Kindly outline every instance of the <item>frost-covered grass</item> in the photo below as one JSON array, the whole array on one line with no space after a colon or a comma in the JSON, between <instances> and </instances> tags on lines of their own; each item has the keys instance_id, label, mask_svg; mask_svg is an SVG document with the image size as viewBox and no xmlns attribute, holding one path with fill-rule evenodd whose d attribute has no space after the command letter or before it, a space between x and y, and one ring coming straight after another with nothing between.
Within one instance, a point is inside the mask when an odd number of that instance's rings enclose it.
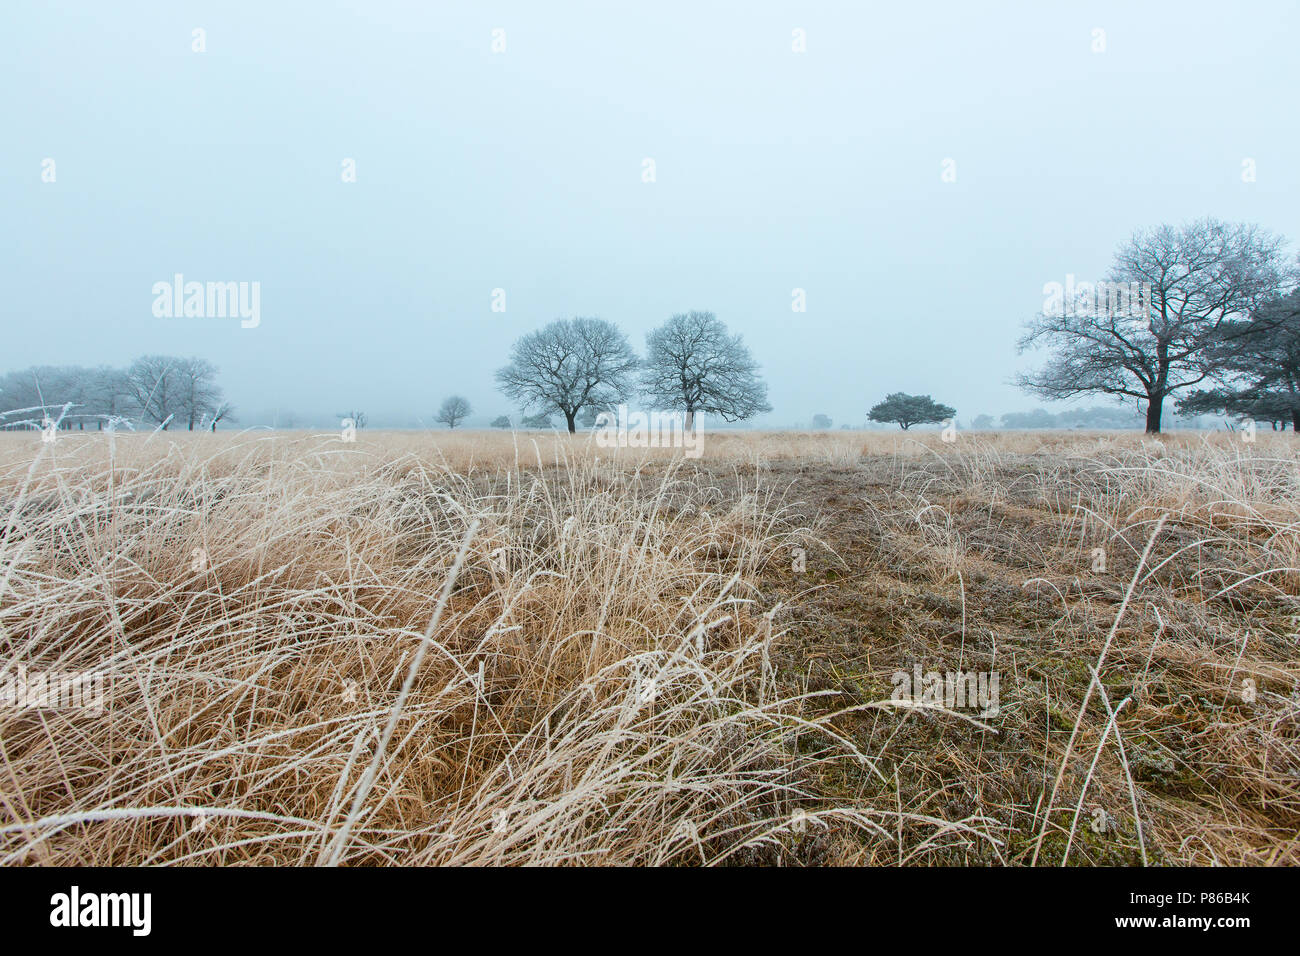
<instances>
[{"instance_id":1,"label":"frost-covered grass","mask_svg":"<svg viewBox=\"0 0 1300 956\"><path fill-rule=\"evenodd\" d=\"M1149 723L1178 719L1179 695L1222 701L1248 672L1270 667L1255 707L1218 705L1217 722L1186 721L1239 770L1220 786L1226 828L1284 829L1297 810L1295 706L1282 690L1297 668L1267 663L1225 634L1159 714L1131 701L1112 723L1086 679L1058 709L1080 733L1054 736L1035 758L1042 806L1011 809L991 797L960 816L884 798L847 780L887 782L889 754L848 730L872 704L788 680L788 630L803 626L798 596L781 608L768 585L773 561L824 530L790 503L801 494L773 468L886 476L911 510L876 508L879 558L918 527L930 587L966 586L979 553L960 523L930 507L938 494L1033 502L1063 522L1057 550L1085 554L1098 541L1133 551L1131 606L1191 593L1169 574L1196 549L1156 545L1144 566L1133 563L1161 515L1201 534L1198 601L1243 599L1258 623L1295 610L1300 492L1292 440L1271 435L1244 449L1230 437L1170 436L1159 446L1137 435L990 434L945 445L936 433L709 433L698 463L667 450L610 452L579 435L361 432L352 444L331 433L65 433L49 444L36 431L0 435L0 666L7 672L100 672L108 676L105 714L11 707L0 710L0 863L106 864L367 863L555 864L894 861L901 833L923 830L937 848L978 845L1003 862L1029 862L1039 833L1058 858L1064 833L1088 821L1072 766L1105 752L1095 771L1143 817L1159 804L1114 761L1114 741ZM1135 653L1131 609L1118 619L1115 642L1088 645L1100 672ZM1158 639L1173 648L1205 646L1192 615L1169 623ZM821 517L867 513L864 501L842 501ZM964 763L974 793L988 769L974 757ZM1167 841L1154 820L1142 840Z\"/></svg>"}]
</instances>

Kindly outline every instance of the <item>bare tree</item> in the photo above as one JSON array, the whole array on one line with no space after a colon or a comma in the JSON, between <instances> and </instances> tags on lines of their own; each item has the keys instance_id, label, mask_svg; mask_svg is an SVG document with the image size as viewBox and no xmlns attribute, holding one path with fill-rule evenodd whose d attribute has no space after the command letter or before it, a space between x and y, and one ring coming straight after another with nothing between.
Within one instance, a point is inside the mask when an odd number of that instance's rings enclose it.
<instances>
[{"instance_id":1,"label":"bare tree","mask_svg":"<svg viewBox=\"0 0 1300 956\"><path fill-rule=\"evenodd\" d=\"M739 335L732 336L713 313L693 311L674 315L662 326L647 335L647 354L641 388L656 406L686 412L686 427L693 428L696 412L717 414L727 421L741 420L772 409L766 400L767 388L757 374L759 368Z\"/></svg>"},{"instance_id":2,"label":"bare tree","mask_svg":"<svg viewBox=\"0 0 1300 956\"><path fill-rule=\"evenodd\" d=\"M207 361L199 358L176 359L171 373L179 389L180 417L186 421L188 429L193 431L197 424L201 429L203 421L213 415L218 406L222 404L222 391L215 381L217 368Z\"/></svg>"},{"instance_id":3,"label":"bare tree","mask_svg":"<svg viewBox=\"0 0 1300 956\"><path fill-rule=\"evenodd\" d=\"M435 421L447 424L449 428L453 429L461 422L472 413L472 407L468 400L458 395L451 395L443 401L436 416Z\"/></svg>"},{"instance_id":4,"label":"bare tree","mask_svg":"<svg viewBox=\"0 0 1300 956\"><path fill-rule=\"evenodd\" d=\"M575 318L570 320L557 320L520 338L512 346L509 364L496 372L499 389L507 396L521 403L524 409L536 408L545 414L555 409L564 414L569 433L575 433L578 413L590 405L607 406L623 401L634 389L634 374L641 364L623 333L610 322L596 318Z\"/></svg>"},{"instance_id":5,"label":"bare tree","mask_svg":"<svg viewBox=\"0 0 1300 956\"><path fill-rule=\"evenodd\" d=\"M209 422L209 430L214 433L218 423L223 420L237 421L234 414L235 406L228 401L220 401L213 410Z\"/></svg>"},{"instance_id":6,"label":"bare tree","mask_svg":"<svg viewBox=\"0 0 1300 956\"><path fill-rule=\"evenodd\" d=\"M199 390L195 377L199 371L190 364L201 360L162 355L146 355L135 360L127 371L127 383L131 398L145 419L153 422L166 431L174 421L188 421L191 429L201 413L194 412ZM213 375L215 370L208 366Z\"/></svg>"},{"instance_id":7,"label":"bare tree","mask_svg":"<svg viewBox=\"0 0 1300 956\"><path fill-rule=\"evenodd\" d=\"M1055 400L1090 393L1102 393L1146 401L1146 432L1160 432L1163 403L1170 394L1190 387L1215 374L1212 345L1221 344L1224 323L1243 317L1294 279L1294 274L1282 261L1283 240L1254 225L1225 223L1208 217L1177 228L1167 225L1137 233L1117 252L1107 285L1150 290L1149 294L1129 295L1126 307L1108 295L1105 304L1081 309L1065 302L1060 309L1048 309L1030 322L1019 344L1020 352L1043 344L1055 351L1042 369L1018 376L1016 383L1027 391Z\"/></svg>"},{"instance_id":8,"label":"bare tree","mask_svg":"<svg viewBox=\"0 0 1300 956\"><path fill-rule=\"evenodd\" d=\"M139 409L133 397L129 376L127 370L103 366L93 371L89 389L90 398L89 410L97 420L98 427L102 429L106 424L111 427L133 415L138 414Z\"/></svg>"},{"instance_id":9,"label":"bare tree","mask_svg":"<svg viewBox=\"0 0 1300 956\"><path fill-rule=\"evenodd\" d=\"M74 426L84 430L85 420L89 412L88 405L93 398L89 389L93 373L90 369L78 366L50 366L38 369L40 388L44 404L61 407L60 427L71 430Z\"/></svg>"}]
</instances>

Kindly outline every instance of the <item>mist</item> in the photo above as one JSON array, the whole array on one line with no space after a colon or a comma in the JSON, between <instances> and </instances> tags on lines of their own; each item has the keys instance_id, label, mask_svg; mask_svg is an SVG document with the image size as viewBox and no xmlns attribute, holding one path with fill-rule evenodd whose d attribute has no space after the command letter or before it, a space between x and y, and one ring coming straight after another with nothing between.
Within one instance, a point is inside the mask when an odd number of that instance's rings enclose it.
<instances>
[{"instance_id":1,"label":"mist","mask_svg":"<svg viewBox=\"0 0 1300 956\"><path fill-rule=\"evenodd\" d=\"M747 423L758 428L807 423L816 412L860 426L872 404L891 391L932 393L966 419L1039 407L1009 381L1034 360L1014 350L1024 320L1042 306L1045 283L1102 276L1115 249L1135 228L1211 215L1293 233L1300 214L1296 131L1284 98L1296 88L1294 4L1258 3L1248 18L1209 4L1005 4L992 11L951 5L745 4L745 13L678 2L607 10L601 4L448 6L364 2L311 9L235 4L20 5L9 9L0 43L9 92L1 104L0 209L14 242L5 261L6 365L125 363L147 351L211 360L245 424L290 420L333 425L344 408L365 408L375 424L429 426L444 394L466 395L478 426L514 409L492 384L511 340L557 317L598 316L620 325L639 349L647 332L677 311L710 310L746 339L769 385L773 411ZM180 273L191 281L260 283L260 323L248 329L237 319L154 315L152 287Z\"/></svg>"}]
</instances>

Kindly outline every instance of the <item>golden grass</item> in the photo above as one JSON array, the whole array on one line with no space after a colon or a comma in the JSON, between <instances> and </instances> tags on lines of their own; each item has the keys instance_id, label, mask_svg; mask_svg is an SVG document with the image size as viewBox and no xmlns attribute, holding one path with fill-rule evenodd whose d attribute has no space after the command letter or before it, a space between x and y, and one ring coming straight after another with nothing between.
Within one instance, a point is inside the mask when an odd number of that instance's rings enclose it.
<instances>
[{"instance_id":1,"label":"golden grass","mask_svg":"<svg viewBox=\"0 0 1300 956\"><path fill-rule=\"evenodd\" d=\"M603 450L587 439L550 434L360 432L354 444L329 434L247 432L239 435L62 433L53 445L28 432L0 437L0 669L109 674L105 714L30 708L0 710L0 863L99 864L643 864L751 862L953 862L952 847L994 862L1029 862L1038 843L1067 858L1096 792L1149 823L1129 844L1164 861L1293 861L1299 800L1294 653L1259 654L1256 635L1294 613L1300 564L1300 461L1288 435L1245 446L1232 436L983 433L945 445L936 433L709 433L698 463L667 450ZM893 755L853 729L872 703L789 679L790 629L804 626L798 593L783 608L768 585L793 545L815 546L837 514L797 508L802 480L829 473L878 478L893 491L844 504L881 530L872 561L923 567L927 590L964 589L984 558L969 525L975 502L1002 502L1052 518L1051 562L1085 566L1092 547L1106 546L1119 584L1105 602L1044 569L1023 599L1061 594L1060 634L1082 627L1101 680L1071 687L1068 734L1045 735L1034 808L986 800L961 813L940 813L887 791ZM1118 745L1178 718L1195 737L1186 750L1227 768L1193 801L1147 792L1118 759ZM1107 669L1154 655L1190 658L1184 687L1197 720L1135 688L1125 702L1108 696ZM1237 632L1197 632L1227 600ZM1153 642L1133 621L1174 603ZM974 749L956 762L973 781L993 772ZM1014 722L1038 690L1002 690ZM1157 535L1147 562L1137 560L1162 515L1182 538ZM1179 852L1172 836L1193 821L1199 842ZM1247 673L1261 685L1249 706L1236 691ZM1086 784L1073 764L1095 762ZM1114 611L1133 579L1124 617ZM903 856L904 831L921 834Z\"/></svg>"}]
</instances>

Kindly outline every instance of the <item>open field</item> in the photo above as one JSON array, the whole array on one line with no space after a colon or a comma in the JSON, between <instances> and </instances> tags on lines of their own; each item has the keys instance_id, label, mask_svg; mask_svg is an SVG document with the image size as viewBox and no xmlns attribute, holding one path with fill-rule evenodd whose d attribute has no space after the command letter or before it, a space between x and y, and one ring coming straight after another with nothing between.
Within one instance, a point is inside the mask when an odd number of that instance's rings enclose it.
<instances>
[{"instance_id":1,"label":"open field","mask_svg":"<svg viewBox=\"0 0 1300 956\"><path fill-rule=\"evenodd\" d=\"M5 675L104 673L105 709L0 708L0 864L988 864L1300 864L1300 441L1263 431L1252 445L1230 434L962 433L949 445L936 432L708 433L698 461L667 450L602 449L581 435L361 432L351 444L330 433L222 433L0 435L0 665ZM891 675L914 670L999 673L997 713L891 703Z\"/></svg>"}]
</instances>

